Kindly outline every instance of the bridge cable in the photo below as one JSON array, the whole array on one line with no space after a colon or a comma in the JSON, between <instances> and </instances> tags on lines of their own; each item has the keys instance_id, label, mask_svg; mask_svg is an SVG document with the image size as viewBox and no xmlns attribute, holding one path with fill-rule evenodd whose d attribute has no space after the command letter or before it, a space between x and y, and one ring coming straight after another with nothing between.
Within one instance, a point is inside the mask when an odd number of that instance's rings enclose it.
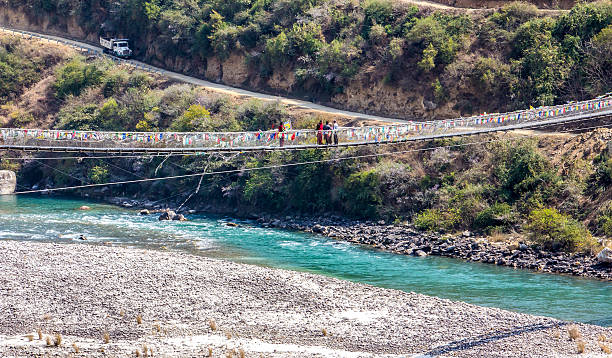
<instances>
[{"instance_id":1,"label":"bridge cable","mask_svg":"<svg viewBox=\"0 0 612 358\"><path fill-rule=\"evenodd\" d=\"M41 189L23 191L12 193L15 194L25 194L69 190L95 187L116 185L156 181L186 178L200 176L208 176L220 174L241 173L259 170L299 166L303 165L336 162L346 160L368 158L427 151L444 148L448 149L472 145L485 144L510 140L516 140L533 136L531 135L523 135L518 137L475 142L423 148L413 149L401 151L369 154L345 157L302 162L273 165L249 168L233 169L210 172L203 172L179 175L155 178L147 178L105 183L96 183L57 188Z\"/></svg>"},{"instance_id":2,"label":"bridge cable","mask_svg":"<svg viewBox=\"0 0 612 358\"><path fill-rule=\"evenodd\" d=\"M181 156L187 157L190 156L202 156L202 154L196 153L168 153L161 154L156 154L118 155L96 156L73 156L51 157L6 157L0 158L6 160L66 160L75 159L79 160L86 159L109 159L132 158L153 158L158 157ZM563 133L602 128L612 127L612 123L607 125L603 125L581 128L570 129L557 132L558 133ZM532 130L554 126L558 126L582 121L593 120L591 117L587 119L582 119L569 122L548 124L536 127ZM372 143L372 145L397 145L411 143L408 141L402 141L400 142L378 143ZM313 149L333 149L337 147L322 146L318 148ZM207 154L216 154L220 152L210 152ZM539 135L535 133L529 136L534 136ZM511 139L503 139L507 141ZM465 144L470 146L470 143Z\"/></svg>"}]
</instances>

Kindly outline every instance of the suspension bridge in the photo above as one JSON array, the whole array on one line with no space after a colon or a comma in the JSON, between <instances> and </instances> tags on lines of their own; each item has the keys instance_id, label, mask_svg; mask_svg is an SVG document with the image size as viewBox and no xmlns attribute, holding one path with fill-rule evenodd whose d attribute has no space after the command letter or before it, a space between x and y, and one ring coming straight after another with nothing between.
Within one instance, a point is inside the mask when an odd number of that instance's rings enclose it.
<instances>
[{"instance_id":1,"label":"suspension bridge","mask_svg":"<svg viewBox=\"0 0 612 358\"><path fill-rule=\"evenodd\" d=\"M498 132L525 129L532 129L598 119L612 116L612 94L608 94L592 100L506 113L487 114L473 117L421 122L413 122L365 127L343 127L336 130L322 131L306 129L279 131L275 130L243 132L150 132L55 130L28 128L0 128L0 150L16 150L30 152L55 152L125 154L163 154L297 150L321 148L318 138L327 135L337 135L339 143L335 146L340 147L361 146L432 140L452 137L477 135Z\"/></svg>"}]
</instances>

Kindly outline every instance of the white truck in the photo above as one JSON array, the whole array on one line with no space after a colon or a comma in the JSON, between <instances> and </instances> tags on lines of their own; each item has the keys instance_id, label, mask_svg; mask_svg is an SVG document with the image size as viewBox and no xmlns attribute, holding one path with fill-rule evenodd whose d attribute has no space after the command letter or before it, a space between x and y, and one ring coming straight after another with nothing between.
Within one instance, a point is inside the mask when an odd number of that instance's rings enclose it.
<instances>
[{"instance_id":1,"label":"white truck","mask_svg":"<svg viewBox=\"0 0 612 358\"><path fill-rule=\"evenodd\" d=\"M100 45L104 48L104 52L111 54L118 57L124 58L128 58L132 56L132 51L129 47L128 43L129 39L124 39L106 38L100 37Z\"/></svg>"}]
</instances>

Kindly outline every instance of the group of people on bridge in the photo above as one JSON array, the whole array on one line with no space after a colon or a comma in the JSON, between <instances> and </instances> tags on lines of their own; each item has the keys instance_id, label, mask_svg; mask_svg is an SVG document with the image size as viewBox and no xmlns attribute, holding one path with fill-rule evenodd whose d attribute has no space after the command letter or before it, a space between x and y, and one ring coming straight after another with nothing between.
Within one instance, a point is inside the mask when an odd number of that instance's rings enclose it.
<instances>
[{"instance_id":1,"label":"group of people on bridge","mask_svg":"<svg viewBox=\"0 0 612 358\"><path fill-rule=\"evenodd\" d=\"M335 119L332 126L328 120L324 126L322 121L319 121L316 127L317 133L317 144L323 145L323 138L327 146L332 144L337 145L338 143L338 131L339 125Z\"/></svg>"},{"instance_id":2,"label":"group of people on bridge","mask_svg":"<svg viewBox=\"0 0 612 358\"><path fill-rule=\"evenodd\" d=\"M320 145L337 145L339 141L338 138L338 132L339 126L336 120L334 120L332 125L328 120L325 124L321 121L317 124L315 129L317 134L317 144ZM285 137L284 133L286 130L285 126L281 120L278 126L279 140L279 144L282 148L284 145Z\"/></svg>"}]
</instances>

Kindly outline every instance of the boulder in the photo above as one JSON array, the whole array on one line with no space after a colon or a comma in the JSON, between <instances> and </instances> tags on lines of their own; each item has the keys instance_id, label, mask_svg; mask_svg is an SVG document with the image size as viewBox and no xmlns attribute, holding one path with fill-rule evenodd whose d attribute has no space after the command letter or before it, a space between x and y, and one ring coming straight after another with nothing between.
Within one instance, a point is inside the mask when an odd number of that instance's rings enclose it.
<instances>
[{"instance_id":1,"label":"boulder","mask_svg":"<svg viewBox=\"0 0 612 358\"><path fill-rule=\"evenodd\" d=\"M605 247L597 256L597 260L602 263L612 263L612 249Z\"/></svg>"},{"instance_id":2,"label":"boulder","mask_svg":"<svg viewBox=\"0 0 612 358\"><path fill-rule=\"evenodd\" d=\"M323 233L324 231L323 227L321 225L317 224L312 227L312 232L317 233Z\"/></svg>"},{"instance_id":3,"label":"boulder","mask_svg":"<svg viewBox=\"0 0 612 358\"><path fill-rule=\"evenodd\" d=\"M176 214L172 219L172 220L177 221L187 221L187 220L184 216L183 214Z\"/></svg>"},{"instance_id":4,"label":"boulder","mask_svg":"<svg viewBox=\"0 0 612 358\"><path fill-rule=\"evenodd\" d=\"M174 219L177 215L174 211L170 210L169 210L162 212L158 219L161 221L168 220L174 220Z\"/></svg>"},{"instance_id":5,"label":"boulder","mask_svg":"<svg viewBox=\"0 0 612 358\"><path fill-rule=\"evenodd\" d=\"M16 184L16 176L15 172L7 170L0 170L0 195L11 194L15 192Z\"/></svg>"}]
</instances>

